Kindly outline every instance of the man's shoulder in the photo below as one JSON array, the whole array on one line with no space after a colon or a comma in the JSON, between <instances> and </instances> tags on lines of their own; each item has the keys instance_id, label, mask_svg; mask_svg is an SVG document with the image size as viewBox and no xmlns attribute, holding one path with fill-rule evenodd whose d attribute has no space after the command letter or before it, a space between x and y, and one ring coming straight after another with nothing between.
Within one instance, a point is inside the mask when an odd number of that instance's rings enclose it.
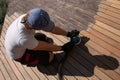
<instances>
[{"instance_id":1,"label":"man's shoulder","mask_svg":"<svg viewBox=\"0 0 120 80\"><path fill-rule=\"evenodd\" d=\"M24 14L18 17L12 22L10 26L17 26L22 23L21 22L22 17L26 14Z\"/></svg>"}]
</instances>

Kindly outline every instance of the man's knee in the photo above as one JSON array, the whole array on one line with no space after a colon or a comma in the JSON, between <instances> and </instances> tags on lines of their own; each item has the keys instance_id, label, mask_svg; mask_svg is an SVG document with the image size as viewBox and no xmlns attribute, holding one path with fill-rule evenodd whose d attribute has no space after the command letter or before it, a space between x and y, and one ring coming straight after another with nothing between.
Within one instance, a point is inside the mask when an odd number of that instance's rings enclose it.
<instances>
[{"instance_id":1,"label":"man's knee","mask_svg":"<svg viewBox=\"0 0 120 80\"><path fill-rule=\"evenodd\" d=\"M41 33L35 33L34 37L39 41L46 41L46 35Z\"/></svg>"}]
</instances>

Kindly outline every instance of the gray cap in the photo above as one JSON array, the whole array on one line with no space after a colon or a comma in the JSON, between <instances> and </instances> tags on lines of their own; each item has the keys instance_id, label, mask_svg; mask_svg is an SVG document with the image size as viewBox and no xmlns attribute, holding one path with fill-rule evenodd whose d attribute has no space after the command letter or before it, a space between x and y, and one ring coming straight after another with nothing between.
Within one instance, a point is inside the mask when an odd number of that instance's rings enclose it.
<instances>
[{"instance_id":1,"label":"gray cap","mask_svg":"<svg viewBox=\"0 0 120 80\"><path fill-rule=\"evenodd\" d=\"M31 10L30 9L29 17L28 15L27 21L31 26L33 29L39 29L47 31L51 31L52 30L54 26L54 22L50 20L50 18L47 12L40 8L36 8Z\"/></svg>"}]
</instances>

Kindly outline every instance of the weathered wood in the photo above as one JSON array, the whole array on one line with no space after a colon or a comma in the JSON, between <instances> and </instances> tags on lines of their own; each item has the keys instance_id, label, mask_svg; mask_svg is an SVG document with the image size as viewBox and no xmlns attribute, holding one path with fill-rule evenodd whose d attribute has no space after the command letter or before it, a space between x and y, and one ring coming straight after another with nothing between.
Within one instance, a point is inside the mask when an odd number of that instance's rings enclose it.
<instances>
[{"instance_id":1,"label":"weathered wood","mask_svg":"<svg viewBox=\"0 0 120 80\"><path fill-rule=\"evenodd\" d=\"M57 80L56 71L55 73L56 69L55 65L51 65L46 67L42 66L32 67L28 67L12 60L9 57L6 53L4 45L5 35L7 30L10 25L16 18L25 13L29 10L36 7L40 7L44 9L49 13L51 18L55 23L55 25L59 26L67 31L74 29L80 30L80 36L85 36L91 39L84 44L75 47L66 61L66 62L63 68L63 74L64 80L119 80L120 78L120 54L119 56L120 50L120 21L119 23L120 15L120 6L119 0L74 0L76 1L70 0L33 0L35 1L29 0L24 1L22 0L10 0L9 2L8 11L6 15L5 20L3 27L2 34L0 38L0 73L1 80ZM54 40L55 44L60 45L62 46L63 44L68 42L70 39L66 37L62 36L58 36L51 33L49 33L42 31L37 31L43 33L50 37ZM101 67L105 67L109 70L107 70Z\"/></svg>"}]
</instances>

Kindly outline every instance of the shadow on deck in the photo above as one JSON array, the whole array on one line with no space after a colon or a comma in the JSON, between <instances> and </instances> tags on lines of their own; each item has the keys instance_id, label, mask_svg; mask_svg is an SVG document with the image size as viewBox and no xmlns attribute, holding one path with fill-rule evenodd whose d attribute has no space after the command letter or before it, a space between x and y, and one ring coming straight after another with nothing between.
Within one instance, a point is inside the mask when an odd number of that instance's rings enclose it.
<instances>
[{"instance_id":1,"label":"shadow on deck","mask_svg":"<svg viewBox=\"0 0 120 80\"><path fill-rule=\"evenodd\" d=\"M90 77L94 75L94 70L96 66L97 66L104 69L105 70L116 70L114 69L118 68L119 64L118 60L113 57L105 55L91 55L91 54L88 49L85 45L89 39L90 38L84 37L82 37L82 41L79 45L75 46L75 47L67 59L66 63L64 64L64 68L68 70L71 73L65 73L64 69L63 71L63 75L74 76L79 76ZM39 71L48 75L55 75L57 74L57 70L56 66L58 66L57 63L53 63L55 64L52 64L48 66L37 66L37 67ZM48 68L46 69L51 70L53 71L49 71L52 73L48 73L50 72L44 70L44 68ZM52 68L55 67L54 69ZM76 70L73 69L75 68Z\"/></svg>"},{"instance_id":2,"label":"shadow on deck","mask_svg":"<svg viewBox=\"0 0 120 80\"><path fill-rule=\"evenodd\" d=\"M65 63L63 67L63 76L65 80L86 80L90 79L99 80L119 80L120 78L120 65L119 67L120 61L120 9L120 1L118 0L65 0L15 0L9 0L9 6L5 19L0 40L0 74L1 80L55 80L57 79L56 75L57 73L56 68L57 64L52 64L48 66L36 66L34 67L30 66L22 65L10 59L8 55L6 54L4 46L4 42L6 31L9 26L16 18L25 13L31 9L36 7L40 7L44 9L49 13L51 18L55 23L55 25L59 26L67 31L74 29L80 30L80 36L82 36L82 42L77 46L73 49ZM61 36L57 36L53 34L44 32L46 35L52 38L53 38L54 42L59 45L63 44L69 40L65 37Z\"/></svg>"}]
</instances>

